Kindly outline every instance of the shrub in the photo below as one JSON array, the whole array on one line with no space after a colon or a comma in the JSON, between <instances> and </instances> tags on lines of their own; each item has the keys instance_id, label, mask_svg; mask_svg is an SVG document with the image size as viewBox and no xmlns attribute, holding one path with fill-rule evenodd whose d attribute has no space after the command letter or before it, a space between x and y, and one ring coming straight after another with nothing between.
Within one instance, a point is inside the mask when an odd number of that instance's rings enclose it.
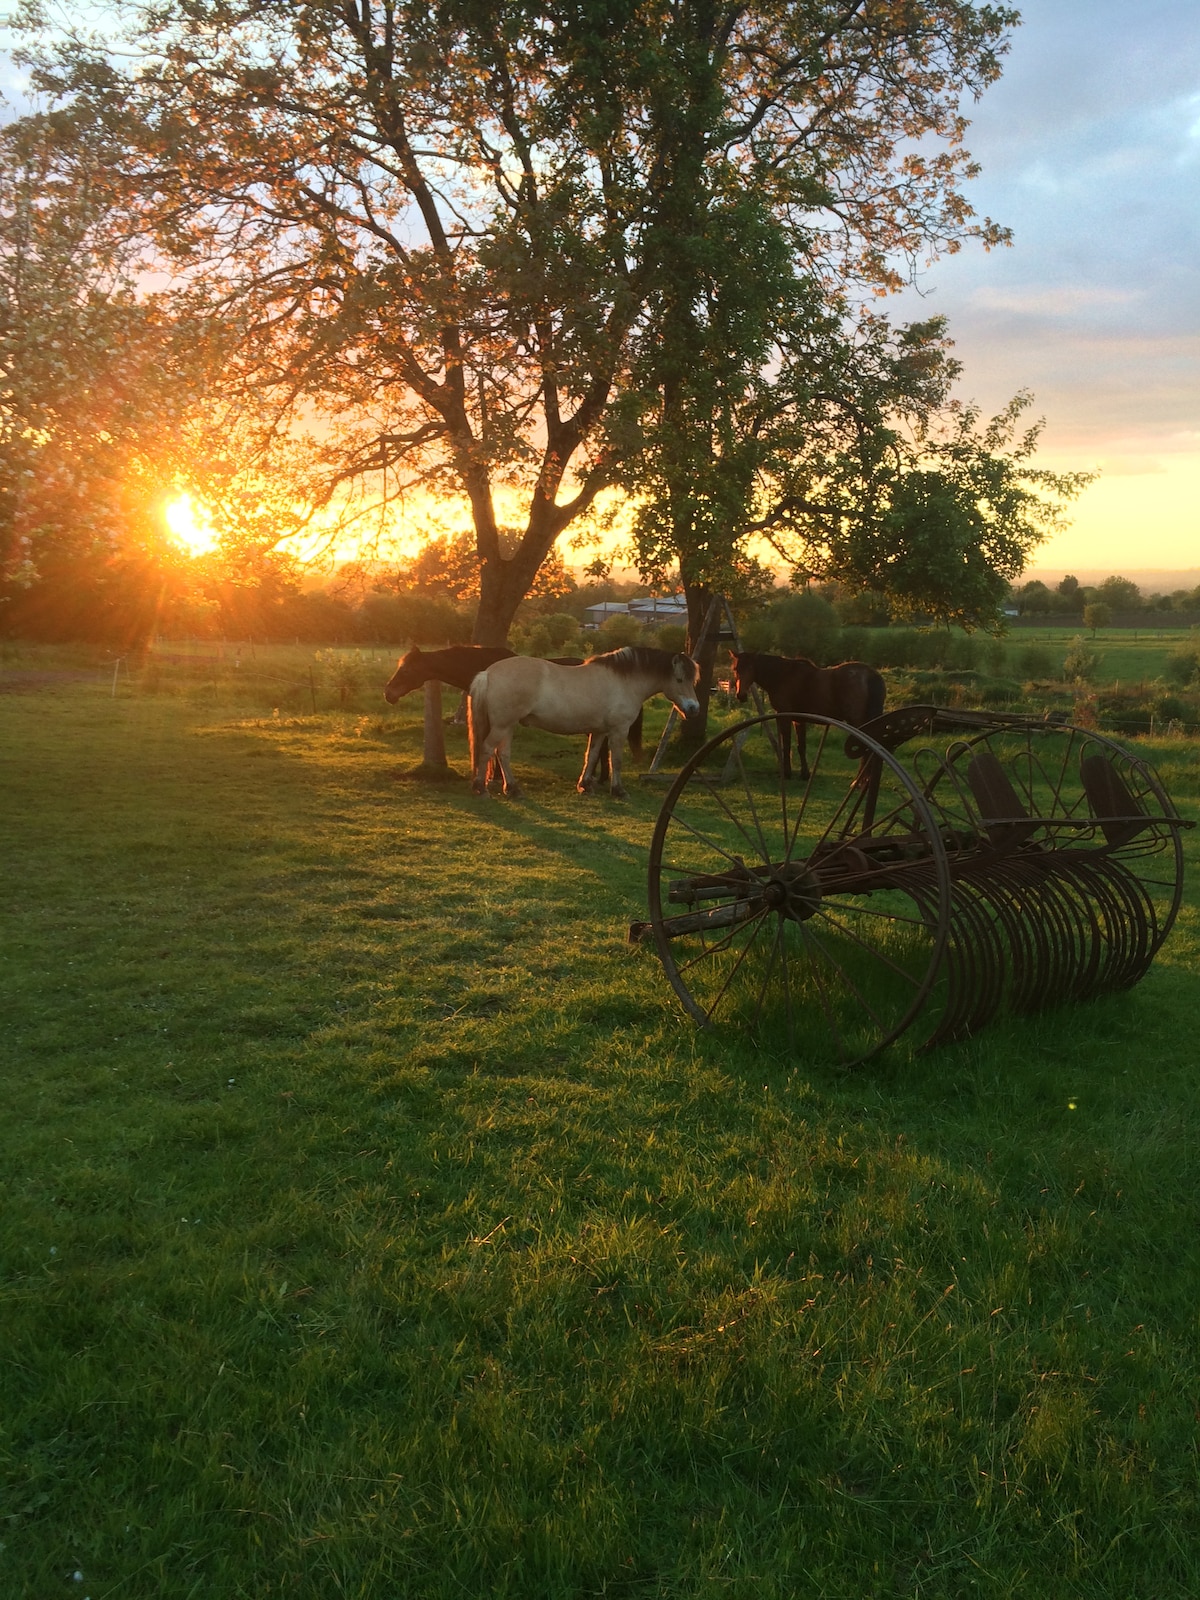
<instances>
[{"instance_id":1,"label":"shrub","mask_svg":"<svg viewBox=\"0 0 1200 1600\"><path fill-rule=\"evenodd\" d=\"M1006 677L1008 672L1008 651L1003 641L995 638L991 638L987 641L984 653L987 674L995 677Z\"/></svg>"},{"instance_id":2,"label":"shrub","mask_svg":"<svg viewBox=\"0 0 1200 1600\"><path fill-rule=\"evenodd\" d=\"M615 613L605 620L598 632L597 650L602 653L627 645L639 644L645 642L645 631L640 621L634 616L627 613Z\"/></svg>"},{"instance_id":3,"label":"shrub","mask_svg":"<svg viewBox=\"0 0 1200 1600\"><path fill-rule=\"evenodd\" d=\"M866 660L870 650L870 636L865 628L848 627L841 630L840 636L836 640L837 648L833 656L836 661L857 660Z\"/></svg>"},{"instance_id":4,"label":"shrub","mask_svg":"<svg viewBox=\"0 0 1200 1600\"><path fill-rule=\"evenodd\" d=\"M568 613L558 612L539 619L539 624L545 631L552 649L545 653L560 655L580 653L578 649L580 628L578 620Z\"/></svg>"},{"instance_id":5,"label":"shrub","mask_svg":"<svg viewBox=\"0 0 1200 1600\"><path fill-rule=\"evenodd\" d=\"M1183 721L1188 715L1189 707L1177 694L1167 693L1156 698L1152 705L1152 712L1156 719L1166 722L1173 721Z\"/></svg>"},{"instance_id":6,"label":"shrub","mask_svg":"<svg viewBox=\"0 0 1200 1600\"><path fill-rule=\"evenodd\" d=\"M1015 681L1000 678L992 680L980 689L980 701L986 707L1007 707L1019 703L1022 697L1021 685Z\"/></svg>"},{"instance_id":7,"label":"shrub","mask_svg":"<svg viewBox=\"0 0 1200 1600\"><path fill-rule=\"evenodd\" d=\"M773 605L768 614L771 621L773 636L769 646L786 655L807 657L822 665L837 658L838 638L838 616L832 604L814 591L806 590L787 596Z\"/></svg>"},{"instance_id":8,"label":"shrub","mask_svg":"<svg viewBox=\"0 0 1200 1600\"><path fill-rule=\"evenodd\" d=\"M364 638L375 643L395 645L410 643L431 647L468 642L471 631L471 619L467 612L445 598L413 593L401 595L374 593L365 598L359 612L359 627Z\"/></svg>"},{"instance_id":9,"label":"shrub","mask_svg":"<svg viewBox=\"0 0 1200 1600\"><path fill-rule=\"evenodd\" d=\"M1185 687L1195 682L1200 682L1200 644L1186 643L1173 650L1168 657L1165 666L1166 673L1171 681Z\"/></svg>"},{"instance_id":10,"label":"shrub","mask_svg":"<svg viewBox=\"0 0 1200 1600\"><path fill-rule=\"evenodd\" d=\"M1022 647L1017 654L1017 669L1023 681L1047 679L1055 675L1055 664L1053 655L1047 647L1035 644Z\"/></svg>"},{"instance_id":11,"label":"shrub","mask_svg":"<svg viewBox=\"0 0 1200 1600\"><path fill-rule=\"evenodd\" d=\"M665 623L657 630L657 641L659 648L676 653L683 651L687 637L687 627L680 623Z\"/></svg>"},{"instance_id":12,"label":"shrub","mask_svg":"<svg viewBox=\"0 0 1200 1600\"><path fill-rule=\"evenodd\" d=\"M1063 676L1067 681L1087 683L1094 679L1100 666L1101 658L1088 648L1086 641L1080 635L1073 640L1063 663Z\"/></svg>"}]
</instances>

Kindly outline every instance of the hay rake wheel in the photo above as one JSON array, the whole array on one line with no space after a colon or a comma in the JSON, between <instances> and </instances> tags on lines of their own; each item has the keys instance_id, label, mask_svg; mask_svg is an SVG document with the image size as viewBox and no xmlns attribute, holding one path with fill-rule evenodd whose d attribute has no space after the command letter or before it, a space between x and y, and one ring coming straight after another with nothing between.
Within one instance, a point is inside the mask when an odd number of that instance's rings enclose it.
<instances>
[{"instance_id":1,"label":"hay rake wheel","mask_svg":"<svg viewBox=\"0 0 1200 1600\"><path fill-rule=\"evenodd\" d=\"M807 716L810 775L807 782L784 780L772 715L724 731L695 754L678 775L664 799L650 847L650 922L631 929L633 938L652 931L666 974L689 1013L700 1023L729 1022L755 1029L781 1019L789 1046L816 1020L845 1064L863 1060L903 1033L924 1006L938 976L949 919L951 885L945 845L918 785L889 751L867 738L865 761L846 755L847 724Z\"/></svg>"},{"instance_id":2,"label":"hay rake wheel","mask_svg":"<svg viewBox=\"0 0 1200 1600\"><path fill-rule=\"evenodd\" d=\"M917 1025L920 1049L972 1034L1002 1010L1023 1014L1131 986L1144 975L1173 923L1182 895L1182 822L1150 766L1115 742L1089 730L1017 718L916 706L888 713L860 732L828 719L804 715L812 757L808 782L783 780L772 716L726 728L690 759L667 792L652 839L649 875L650 922L632 927L631 938L652 933L664 970L688 1012L701 1024L732 1023L759 1033L783 1029L789 1050L817 1039L847 1066L863 1061Z\"/></svg>"}]
</instances>

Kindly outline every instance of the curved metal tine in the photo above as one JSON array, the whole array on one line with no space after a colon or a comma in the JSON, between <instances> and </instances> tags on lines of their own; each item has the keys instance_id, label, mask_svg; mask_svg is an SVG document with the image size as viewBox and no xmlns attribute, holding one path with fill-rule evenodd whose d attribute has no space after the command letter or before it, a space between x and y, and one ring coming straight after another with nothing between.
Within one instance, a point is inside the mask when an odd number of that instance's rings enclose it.
<instances>
[{"instance_id":1,"label":"curved metal tine","mask_svg":"<svg viewBox=\"0 0 1200 1600\"><path fill-rule=\"evenodd\" d=\"M711 1021L720 1002L740 968L751 947L756 940L763 924L763 919L759 918L752 934L741 950L711 1004L704 1009L706 1021Z\"/></svg>"},{"instance_id":2,"label":"curved metal tine","mask_svg":"<svg viewBox=\"0 0 1200 1600\"><path fill-rule=\"evenodd\" d=\"M753 913L742 922L738 923L721 939L715 945L707 945L682 964L676 964L676 971L681 976L691 968L703 961L720 954L727 948L731 948L737 935L745 932L766 915L770 908L765 906L761 911Z\"/></svg>"},{"instance_id":3,"label":"curved metal tine","mask_svg":"<svg viewBox=\"0 0 1200 1600\"><path fill-rule=\"evenodd\" d=\"M810 922L802 925L808 939L840 976L844 985L855 997L881 1030L889 1031L886 1024L867 1000L858 987L849 977L842 966L828 950L812 928Z\"/></svg>"},{"instance_id":4,"label":"curved metal tine","mask_svg":"<svg viewBox=\"0 0 1200 1600\"><path fill-rule=\"evenodd\" d=\"M816 914L822 916L832 926L848 937L915 987L919 987L924 980L924 976L916 977L853 931L850 927L825 914L822 904Z\"/></svg>"},{"instance_id":5,"label":"curved metal tine","mask_svg":"<svg viewBox=\"0 0 1200 1600\"><path fill-rule=\"evenodd\" d=\"M809 759L809 772L797 811L795 823L789 836L785 827L783 864L790 863L795 842L810 799L816 774L820 767L829 731L828 725L823 725L817 752ZM783 768L782 757L780 757L781 784L786 784L786 779L782 777Z\"/></svg>"},{"instance_id":6,"label":"curved metal tine","mask_svg":"<svg viewBox=\"0 0 1200 1600\"><path fill-rule=\"evenodd\" d=\"M1055 989L1045 985L1045 1004L1065 994L1071 998L1082 999L1103 990L1105 936L1087 887L1086 875L1081 878L1078 865L1060 862L1042 887L1043 898L1055 897L1073 928L1076 937L1066 952L1067 960L1059 974L1059 983Z\"/></svg>"},{"instance_id":7,"label":"curved metal tine","mask_svg":"<svg viewBox=\"0 0 1200 1600\"><path fill-rule=\"evenodd\" d=\"M1010 859L1001 859L990 874L992 891L990 902L1001 922L1011 958L1008 1001L1010 1008L1017 1013L1029 1009L1029 1001L1044 973L1053 970L1055 953L1051 938L1052 928L1032 893L1028 879Z\"/></svg>"},{"instance_id":8,"label":"curved metal tine","mask_svg":"<svg viewBox=\"0 0 1200 1600\"><path fill-rule=\"evenodd\" d=\"M1050 951L1047 963L1033 976L1036 981L1030 984L1027 1009L1034 1010L1046 1005L1050 999L1074 999L1092 956L1093 934L1087 919L1080 915L1070 892L1070 875L1057 869L1052 872L1037 872L1032 863L1022 863L1019 872L1031 908L1030 915L1038 918L1045 930Z\"/></svg>"},{"instance_id":9,"label":"curved metal tine","mask_svg":"<svg viewBox=\"0 0 1200 1600\"><path fill-rule=\"evenodd\" d=\"M956 1000L952 1037L964 1037L975 1033L994 1015L1002 1003L1006 973L1005 954L987 905L987 896L982 877L974 877L969 881L956 884L955 915L963 936L957 941L961 976L968 980Z\"/></svg>"}]
</instances>

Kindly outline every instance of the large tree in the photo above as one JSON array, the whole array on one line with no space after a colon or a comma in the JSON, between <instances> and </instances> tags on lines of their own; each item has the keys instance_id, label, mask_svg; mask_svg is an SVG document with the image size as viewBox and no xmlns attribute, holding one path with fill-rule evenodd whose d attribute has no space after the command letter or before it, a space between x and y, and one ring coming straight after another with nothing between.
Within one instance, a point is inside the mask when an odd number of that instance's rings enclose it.
<instances>
[{"instance_id":1,"label":"large tree","mask_svg":"<svg viewBox=\"0 0 1200 1600\"><path fill-rule=\"evenodd\" d=\"M244 331L224 380L273 405L258 447L304 435L324 478L316 500L342 515L383 507L402 490L466 495L481 569L476 639L499 643L554 541L619 475L621 458L647 437L644 408L623 402L657 384L676 452L694 452L696 429L715 420L687 390L688 361L715 348L703 333L706 301L731 306L740 281L790 276L798 304L817 306L838 281L889 287L908 259L1000 230L973 220L960 186L973 169L962 144L961 100L994 78L1013 10L953 0L772 0L762 4L572 0L549 4L365 0L166 0L122 8L141 53L134 64L76 37L40 68L39 83L96 120L125 126L124 204L195 294L235 310ZM726 354L726 386L759 373L776 333L749 301Z\"/></svg>"}]
</instances>

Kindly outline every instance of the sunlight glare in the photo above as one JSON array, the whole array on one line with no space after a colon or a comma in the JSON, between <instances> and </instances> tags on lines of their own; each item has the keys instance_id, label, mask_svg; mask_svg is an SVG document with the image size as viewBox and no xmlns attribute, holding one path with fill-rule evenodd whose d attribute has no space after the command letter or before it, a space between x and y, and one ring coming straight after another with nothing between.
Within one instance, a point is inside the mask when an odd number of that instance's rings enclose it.
<instances>
[{"instance_id":1,"label":"sunlight glare","mask_svg":"<svg viewBox=\"0 0 1200 1600\"><path fill-rule=\"evenodd\" d=\"M185 492L168 502L164 509L164 517L171 536L190 556L197 557L211 552L217 545L217 537L202 509L198 506L190 494Z\"/></svg>"}]
</instances>

